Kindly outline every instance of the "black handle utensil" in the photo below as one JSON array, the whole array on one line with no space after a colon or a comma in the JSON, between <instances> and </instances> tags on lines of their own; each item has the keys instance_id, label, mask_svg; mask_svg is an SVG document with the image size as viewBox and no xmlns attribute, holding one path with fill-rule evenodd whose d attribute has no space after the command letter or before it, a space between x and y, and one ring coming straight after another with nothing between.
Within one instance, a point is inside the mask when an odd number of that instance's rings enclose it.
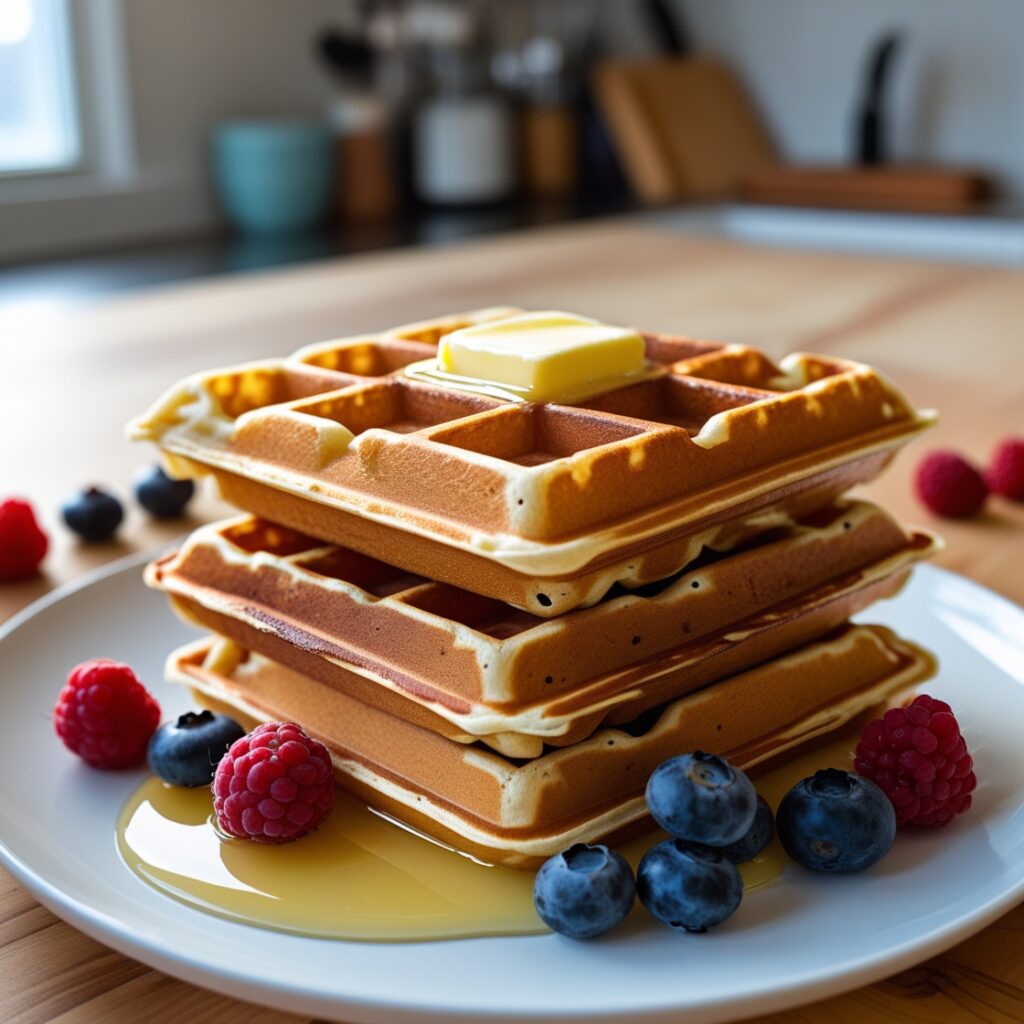
<instances>
[{"instance_id":1,"label":"black handle utensil","mask_svg":"<svg viewBox=\"0 0 1024 1024\"><path fill-rule=\"evenodd\" d=\"M667 0L644 0L645 17L658 42L659 48L663 53L679 56L686 54L691 50L690 40L686 26L679 11L671 8Z\"/></svg>"},{"instance_id":2,"label":"black handle utensil","mask_svg":"<svg viewBox=\"0 0 1024 1024\"><path fill-rule=\"evenodd\" d=\"M332 74L343 80L353 81L359 83L369 83L375 57L373 50L365 40L345 34L332 29L325 29L314 38L314 52L325 68Z\"/></svg>"},{"instance_id":3,"label":"black handle utensil","mask_svg":"<svg viewBox=\"0 0 1024 1024\"><path fill-rule=\"evenodd\" d=\"M891 78L891 68L897 52L902 44L902 34L894 31L884 35L873 44L867 64L867 72L863 95L857 116L854 161L864 165L879 165L887 162L890 158L885 109L888 84Z\"/></svg>"}]
</instances>

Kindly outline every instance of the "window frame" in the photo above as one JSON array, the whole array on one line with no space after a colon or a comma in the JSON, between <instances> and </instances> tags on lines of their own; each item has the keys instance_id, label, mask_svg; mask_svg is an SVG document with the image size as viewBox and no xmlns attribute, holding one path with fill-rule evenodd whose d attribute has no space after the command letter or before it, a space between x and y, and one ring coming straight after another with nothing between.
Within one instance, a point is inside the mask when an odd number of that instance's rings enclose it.
<instances>
[{"instance_id":1,"label":"window frame","mask_svg":"<svg viewBox=\"0 0 1024 1024\"><path fill-rule=\"evenodd\" d=\"M57 45L61 51L62 65L58 72L59 77L58 86L70 124L71 156L62 162L32 166L5 168L0 165L0 184L15 179L28 179L37 177L80 173L87 165L86 141L84 137L81 99L83 94L80 77L80 61L77 54L75 25L76 15L71 0L48 0L57 7L55 14L57 34Z\"/></svg>"},{"instance_id":2,"label":"window frame","mask_svg":"<svg viewBox=\"0 0 1024 1024\"><path fill-rule=\"evenodd\" d=\"M88 193L130 184L137 171L127 58L125 49L123 0L56 0L61 5L66 62L62 87L67 89L76 145L74 158L60 165L0 170L0 213L6 204Z\"/></svg>"}]
</instances>

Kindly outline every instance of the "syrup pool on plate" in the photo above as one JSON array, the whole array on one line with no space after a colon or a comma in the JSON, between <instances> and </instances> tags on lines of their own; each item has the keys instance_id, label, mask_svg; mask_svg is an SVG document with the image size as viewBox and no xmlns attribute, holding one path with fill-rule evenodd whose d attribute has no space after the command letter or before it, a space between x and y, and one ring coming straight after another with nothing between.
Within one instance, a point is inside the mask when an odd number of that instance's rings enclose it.
<instances>
[{"instance_id":1,"label":"syrup pool on plate","mask_svg":"<svg viewBox=\"0 0 1024 1024\"><path fill-rule=\"evenodd\" d=\"M372 812L339 790L336 806L320 830L293 843L274 846L221 839L211 824L212 802L209 789L175 789L152 777L135 792L119 815L117 843L125 863L148 885L193 907L250 924L313 936L362 941L415 941L546 932L531 903L534 872L485 866L436 844ZM774 809L790 786L822 767L851 768L853 741L848 737L806 753L755 779L758 791ZM746 890L770 883L782 873L787 861L776 838L760 856L740 866ZM635 868L645 851L664 836L652 832L619 848Z\"/></svg>"}]
</instances>

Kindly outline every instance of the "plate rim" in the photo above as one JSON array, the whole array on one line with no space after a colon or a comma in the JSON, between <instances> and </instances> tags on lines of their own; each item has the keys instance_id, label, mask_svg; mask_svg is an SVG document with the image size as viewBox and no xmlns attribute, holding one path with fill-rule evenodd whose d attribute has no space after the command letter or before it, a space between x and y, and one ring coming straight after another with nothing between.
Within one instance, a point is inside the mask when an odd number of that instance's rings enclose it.
<instances>
[{"instance_id":1,"label":"plate rim","mask_svg":"<svg viewBox=\"0 0 1024 1024\"><path fill-rule=\"evenodd\" d=\"M379 1014L402 1014L408 1021L474 1021L484 1015L488 1021L538 1021L543 1018L533 1011L494 1011L493 1007L467 1006L440 1007L403 999L393 991L386 999L346 995L342 1000L304 985L267 981L224 963L212 966L194 958L175 946L173 940L158 941L138 934L122 920L58 888L15 854L0 834L0 864L48 910L102 944L176 978L228 996L292 1012L306 1012L337 1019L336 1014L363 1013L363 1020L384 1020ZM865 956L824 978L815 969L741 996L704 998L686 1003L650 1005L645 1008L546 1013L543 1019L560 1020L621 1021L627 1012L630 1020L645 1024L676 1021L680 1012L694 1013L693 1020L711 1019L710 1014L720 1021L742 1018L752 1012L775 1012L837 995L876 981L920 963L972 936L1024 900L1024 873L1017 882L964 915L897 948ZM153 558L157 552L134 552L99 567L44 594L0 624L0 644L36 616L74 594L104 580L131 571ZM977 592L985 601L994 601L1014 616L1024 618L1024 608L1006 596L956 572L932 565L921 565L915 571ZM519 936L523 942L538 936Z\"/></svg>"}]
</instances>

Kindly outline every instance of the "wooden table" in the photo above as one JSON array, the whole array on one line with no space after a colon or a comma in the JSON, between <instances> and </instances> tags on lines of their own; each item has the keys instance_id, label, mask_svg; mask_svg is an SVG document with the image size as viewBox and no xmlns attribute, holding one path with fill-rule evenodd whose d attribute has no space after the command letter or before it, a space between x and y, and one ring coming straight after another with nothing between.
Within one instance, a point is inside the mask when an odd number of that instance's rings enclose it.
<instances>
[{"instance_id":1,"label":"wooden table","mask_svg":"<svg viewBox=\"0 0 1024 1024\"><path fill-rule=\"evenodd\" d=\"M955 446L982 461L1003 434L1024 434L1024 275L1021 271L773 250L669 234L649 225L622 220L497 238L458 247L394 253L143 293L99 305L52 309L25 306L0 310L0 489L30 495L43 512L54 541L44 577L0 588L0 620L50 588L127 551L162 544L181 531L181 523L158 528L131 510L119 543L81 548L58 526L53 512L65 490L96 480L126 494L131 472L149 453L122 441L122 425L172 381L194 370L289 352L301 344L471 307L505 303L577 310L608 320L756 345L777 356L798 349L845 355L877 365L902 385L917 405L941 409L941 425L917 448ZM238 1003L161 975L86 938L44 910L0 870L0 1021L35 1022L281 1022L299 1019ZM1024 1021L1024 908L1019 907L982 933L919 967L854 993L764 1020L829 1024L852 1022ZM973 522L940 524L949 546L936 560L1024 604L1024 507L992 500L989 511ZM865 491L903 519L929 521L909 490L913 453ZM223 509L206 496L196 504L196 518L209 518Z\"/></svg>"}]
</instances>

